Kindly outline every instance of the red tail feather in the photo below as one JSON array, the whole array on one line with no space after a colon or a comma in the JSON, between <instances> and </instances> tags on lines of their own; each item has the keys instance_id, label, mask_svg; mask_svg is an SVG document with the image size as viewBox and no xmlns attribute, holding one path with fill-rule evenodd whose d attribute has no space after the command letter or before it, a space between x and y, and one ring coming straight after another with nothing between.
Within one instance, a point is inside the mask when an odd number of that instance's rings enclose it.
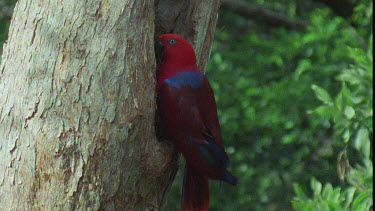
<instances>
[{"instance_id":1,"label":"red tail feather","mask_svg":"<svg viewBox=\"0 0 375 211\"><path fill-rule=\"evenodd\" d=\"M204 211L208 210L209 204L209 186L207 178L197 173L194 169L186 167L184 175L183 192L183 196L181 206L181 211Z\"/></svg>"}]
</instances>

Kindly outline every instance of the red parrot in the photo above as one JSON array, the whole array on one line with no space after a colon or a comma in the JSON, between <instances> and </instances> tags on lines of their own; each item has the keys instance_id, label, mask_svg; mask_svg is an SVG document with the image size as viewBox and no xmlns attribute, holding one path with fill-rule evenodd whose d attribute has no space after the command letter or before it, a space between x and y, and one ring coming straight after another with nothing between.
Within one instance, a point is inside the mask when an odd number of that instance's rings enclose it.
<instances>
[{"instance_id":1,"label":"red parrot","mask_svg":"<svg viewBox=\"0 0 375 211\"><path fill-rule=\"evenodd\" d=\"M217 108L212 89L205 75L198 69L194 50L190 44L182 36L175 34L165 34L160 36L158 41L155 46L163 54L163 58L159 67L157 76L158 104L162 121L167 133L168 138L172 140L178 152L182 153L186 161L182 194L181 210L198 211L203 210L207 210L209 206L209 189L208 180L221 180L236 185L238 179L226 170L229 163L229 158L225 152L217 114Z\"/></svg>"}]
</instances>

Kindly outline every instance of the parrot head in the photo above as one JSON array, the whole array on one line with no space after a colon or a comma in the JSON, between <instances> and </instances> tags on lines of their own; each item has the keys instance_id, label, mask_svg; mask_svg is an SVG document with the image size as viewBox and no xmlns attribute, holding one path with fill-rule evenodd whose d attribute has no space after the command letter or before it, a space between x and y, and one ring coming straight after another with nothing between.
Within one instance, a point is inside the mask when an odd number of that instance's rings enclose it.
<instances>
[{"instance_id":1,"label":"parrot head","mask_svg":"<svg viewBox=\"0 0 375 211\"><path fill-rule=\"evenodd\" d=\"M196 58L195 53L193 48L187 40L181 36L176 34L164 34L159 37L159 41L155 42L155 50L163 57L162 61L168 61L168 63L181 67L192 68L196 69Z\"/></svg>"}]
</instances>

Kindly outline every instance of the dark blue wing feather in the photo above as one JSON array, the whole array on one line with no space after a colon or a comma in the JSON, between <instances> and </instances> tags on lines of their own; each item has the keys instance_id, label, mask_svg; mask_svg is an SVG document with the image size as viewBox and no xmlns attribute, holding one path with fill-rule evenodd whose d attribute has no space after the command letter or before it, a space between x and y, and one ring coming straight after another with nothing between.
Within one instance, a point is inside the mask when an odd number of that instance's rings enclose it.
<instances>
[{"instance_id":1,"label":"dark blue wing feather","mask_svg":"<svg viewBox=\"0 0 375 211\"><path fill-rule=\"evenodd\" d=\"M204 78L204 74L201 72L187 71L179 73L175 76L169 78L164 81L170 85L170 88L176 88L180 89L183 86L189 86L194 89L199 88L202 84Z\"/></svg>"},{"instance_id":2,"label":"dark blue wing feather","mask_svg":"<svg viewBox=\"0 0 375 211\"><path fill-rule=\"evenodd\" d=\"M210 136L206 136L205 139L205 140L209 145L209 146L215 154L225 168L227 168L229 164L229 159L226 153L225 152L224 148L218 144L214 137Z\"/></svg>"},{"instance_id":3,"label":"dark blue wing feather","mask_svg":"<svg viewBox=\"0 0 375 211\"><path fill-rule=\"evenodd\" d=\"M210 137L206 136L204 141L203 144L199 144L196 140L194 142L203 155L210 164L214 166L221 166L221 168L226 168L229 164L229 159L222 146L219 145L213 137Z\"/></svg>"}]
</instances>

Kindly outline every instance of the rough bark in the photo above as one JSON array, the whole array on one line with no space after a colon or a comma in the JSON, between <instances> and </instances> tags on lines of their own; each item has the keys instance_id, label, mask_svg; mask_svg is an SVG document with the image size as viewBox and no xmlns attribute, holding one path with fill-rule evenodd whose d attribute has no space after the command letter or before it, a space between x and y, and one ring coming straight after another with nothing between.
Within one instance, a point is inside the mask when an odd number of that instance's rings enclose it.
<instances>
[{"instance_id":1,"label":"rough bark","mask_svg":"<svg viewBox=\"0 0 375 211\"><path fill-rule=\"evenodd\" d=\"M171 31L184 35L193 42L197 52L201 67L204 68L209 54L218 7L218 1L159 1L155 2L147 0L132 1L116 0L49 1L39 0L19 0L14 10L7 43L4 46L0 74L0 207L6 210L74 210L78 209L107 210L157 210L161 209L178 167L178 160L172 147L166 142L157 140L155 133L155 65L155 60L153 48L154 35ZM156 24L154 9L159 12L164 11L165 17L158 15ZM178 14L173 23L169 22L173 14Z\"/></svg>"}]
</instances>

